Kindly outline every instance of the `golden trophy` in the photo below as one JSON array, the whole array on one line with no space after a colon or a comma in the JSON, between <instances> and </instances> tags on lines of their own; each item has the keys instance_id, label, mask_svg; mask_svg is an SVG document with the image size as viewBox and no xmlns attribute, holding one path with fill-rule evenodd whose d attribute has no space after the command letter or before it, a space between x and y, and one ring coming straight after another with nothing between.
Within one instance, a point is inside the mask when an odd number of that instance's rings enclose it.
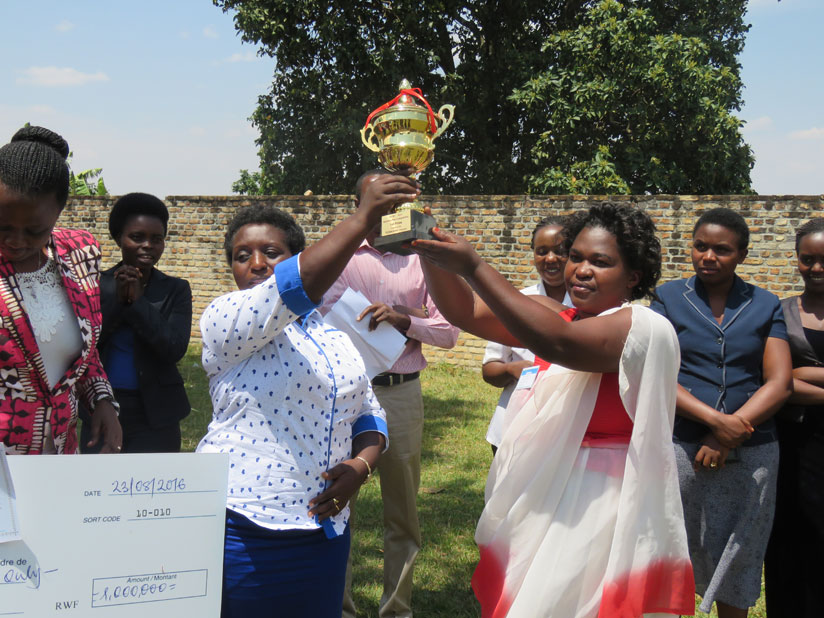
<instances>
[{"instance_id":1,"label":"golden trophy","mask_svg":"<svg viewBox=\"0 0 824 618\"><path fill-rule=\"evenodd\" d=\"M413 178L434 160L434 141L451 124L454 114L454 105L444 105L435 113L418 88L413 89L406 78L401 83L396 97L370 113L361 132L362 142L371 150L378 153L378 162L389 171L399 171L410 170ZM436 224L435 219L423 212L423 208L417 201L396 206L394 212L382 217L380 234L373 243L376 248L402 255L412 253L402 246L415 239L431 237L430 231ZM418 104L415 99L421 101L423 105Z\"/></svg>"}]
</instances>

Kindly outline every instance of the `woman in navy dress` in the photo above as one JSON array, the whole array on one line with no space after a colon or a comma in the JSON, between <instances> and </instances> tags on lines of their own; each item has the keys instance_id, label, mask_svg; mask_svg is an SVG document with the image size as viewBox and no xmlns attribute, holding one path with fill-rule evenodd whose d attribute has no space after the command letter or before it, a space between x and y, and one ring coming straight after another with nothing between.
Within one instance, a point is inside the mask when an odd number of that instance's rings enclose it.
<instances>
[{"instance_id":1,"label":"woman in navy dress","mask_svg":"<svg viewBox=\"0 0 824 618\"><path fill-rule=\"evenodd\" d=\"M749 230L742 216L729 209L719 208L704 212L693 229L692 261L696 276L660 285L651 307L668 318L676 329L682 353L673 440L697 593L703 597L700 611L709 612L714 601L720 618L744 618L760 596L761 569L773 518L778 457L777 436L773 416L792 393L792 372L786 328L779 300L773 294L746 282L735 274L736 267L748 257Z\"/></svg>"}]
</instances>

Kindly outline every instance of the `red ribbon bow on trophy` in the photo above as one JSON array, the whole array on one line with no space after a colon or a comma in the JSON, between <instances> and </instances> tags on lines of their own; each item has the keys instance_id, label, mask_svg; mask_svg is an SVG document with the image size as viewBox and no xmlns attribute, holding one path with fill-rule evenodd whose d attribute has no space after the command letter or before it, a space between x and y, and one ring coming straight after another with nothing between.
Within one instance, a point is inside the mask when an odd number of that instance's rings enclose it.
<instances>
[{"instance_id":1,"label":"red ribbon bow on trophy","mask_svg":"<svg viewBox=\"0 0 824 618\"><path fill-rule=\"evenodd\" d=\"M396 97L372 111L367 118L364 127L368 126L375 115L392 106L404 95L416 97L425 105L428 111L428 117L431 132L434 134L437 131L436 116L427 100L423 96L420 88L412 88L408 89L402 89Z\"/></svg>"}]
</instances>

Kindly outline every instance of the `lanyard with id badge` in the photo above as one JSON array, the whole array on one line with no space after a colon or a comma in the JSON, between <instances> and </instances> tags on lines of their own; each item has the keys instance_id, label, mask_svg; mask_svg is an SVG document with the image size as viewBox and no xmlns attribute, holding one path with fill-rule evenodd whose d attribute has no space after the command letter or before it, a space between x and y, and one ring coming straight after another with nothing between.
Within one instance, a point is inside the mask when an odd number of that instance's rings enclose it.
<instances>
[{"instance_id":1,"label":"lanyard with id badge","mask_svg":"<svg viewBox=\"0 0 824 618\"><path fill-rule=\"evenodd\" d=\"M539 372L540 367L536 365L533 365L522 370L521 374L517 383L516 382L515 390L530 389L532 388Z\"/></svg>"}]
</instances>

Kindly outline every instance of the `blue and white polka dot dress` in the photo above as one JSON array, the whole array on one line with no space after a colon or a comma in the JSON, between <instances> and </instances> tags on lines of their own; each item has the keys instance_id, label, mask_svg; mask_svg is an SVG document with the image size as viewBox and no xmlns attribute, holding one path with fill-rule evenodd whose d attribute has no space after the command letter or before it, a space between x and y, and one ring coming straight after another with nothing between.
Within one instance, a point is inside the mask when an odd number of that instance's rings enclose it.
<instances>
[{"instance_id":1,"label":"blue and white polka dot dress","mask_svg":"<svg viewBox=\"0 0 824 618\"><path fill-rule=\"evenodd\" d=\"M319 525L307 515L309 501L327 487L320 473L351 457L351 440L363 431L378 431L386 435L385 414L374 396L361 359L348 337L338 330L328 328L303 291L296 256L277 265L271 279L251 289L233 292L215 300L205 311L200 321L203 343L203 365L209 377L214 414L206 435L197 448L198 452L218 452L230 454L228 507L269 529L317 529ZM331 519L335 534L343 533L349 516L348 507Z\"/></svg>"}]
</instances>

